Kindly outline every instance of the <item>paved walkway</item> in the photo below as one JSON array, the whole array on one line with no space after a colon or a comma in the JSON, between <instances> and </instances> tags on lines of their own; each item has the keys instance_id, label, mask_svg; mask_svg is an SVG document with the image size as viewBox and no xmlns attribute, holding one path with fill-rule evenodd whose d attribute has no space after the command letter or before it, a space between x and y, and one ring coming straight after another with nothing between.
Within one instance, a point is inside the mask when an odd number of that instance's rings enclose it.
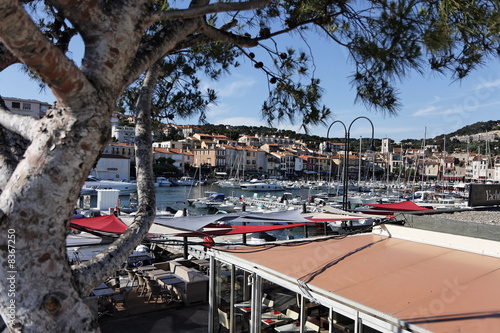
<instances>
[{"instance_id":1,"label":"paved walkway","mask_svg":"<svg viewBox=\"0 0 500 333\"><path fill-rule=\"evenodd\" d=\"M206 333L208 330L208 304L202 304L193 306L160 310L105 321L101 323L101 329L103 333L141 333L145 332L154 333L172 332L179 333Z\"/></svg>"}]
</instances>

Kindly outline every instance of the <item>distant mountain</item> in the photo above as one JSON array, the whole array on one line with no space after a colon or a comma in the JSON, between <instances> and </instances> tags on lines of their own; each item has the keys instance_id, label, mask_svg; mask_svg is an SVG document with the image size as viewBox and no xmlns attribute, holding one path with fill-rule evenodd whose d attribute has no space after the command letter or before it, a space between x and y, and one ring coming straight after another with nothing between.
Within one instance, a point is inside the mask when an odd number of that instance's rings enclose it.
<instances>
[{"instance_id":1,"label":"distant mountain","mask_svg":"<svg viewBox=\"0 0 500 333\"><path fill-rule=\"evenodd\" d=\"M447 137L460 136L477 134L482 133L500 131L500 120L493 120L485 122L478 122L464 127L454 132L450 133L446 135Z\"/></svg>"}]
</instances>

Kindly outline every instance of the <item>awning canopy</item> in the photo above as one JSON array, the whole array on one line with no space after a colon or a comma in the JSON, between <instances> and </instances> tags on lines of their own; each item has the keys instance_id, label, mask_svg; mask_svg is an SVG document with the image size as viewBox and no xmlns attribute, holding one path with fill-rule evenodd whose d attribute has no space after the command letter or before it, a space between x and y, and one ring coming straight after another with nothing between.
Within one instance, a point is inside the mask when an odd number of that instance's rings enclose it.
<instances>
[{"instance_id":1,"label":"awning canopy","mask_svg":"<svg viewBox=\"0 0 500 333\"><path fill-rule=\"evenodd\" d=\"M74 219L71 220L71 224L73 228L80 230L84 229L92 231L98 231L112 233L123 233L127 229L127 225L121 221L114 215L105 215L103 216Z\"/></svg>"},{"instance_id":2,"label":"awning canopy","mask_svg":"<svg viewBox=\"0 0 500 333\"><path fill-rule=\"evenodd\" d=\"M240 228L245 226L234 226L220 225L225 230L217 230L211 234L215 235L247 233L288 228L305 224L312 222L301 216L299 210L292 210L288 211L267 213L252 213L248 212L228 214L222 214L165 218L159 218L155 219L154 223L164 227L173 228L169 233L184 231L190 232L198 236L201 231L204 235L208 232L201 230L209 225L213 229L213 224L220 223L229 223L233 224L242 223L271 223L274 225L268 226L256 226L248 227L248 229ZM71 223L74 228L80 230L85 230L119 234L124 232L129 227L114 215L107 215L97 217L72 219ZM162 232L151 231L156 234ZM186 236L180 232L179 235Z\"/></svg>"},{"instance_id":3,"label":"awning canopy","mask_svg":"<svg viewBox=\"0 0 500 333\"><path fill-rule=\"evenodd\" d=\"M407 201L400 202L396 203L378 204L368 204L365 206L369 206L375 209L380 209L390 211L425 211L432 210L432 209L424 207L422 207L409 200Z\"/></svg>"},{"instance_id":4,"label":"awning canopy","mask_svg":"<svg viewBox=\"0 0 500 333\"><path fill-rule=\"evenodd\" d=\"M202 231L187 233L180 233L175 236L182 237L197 237L212 236L231 235L251 233L271 231L291 228L303 226L314 223L313 221L308 223L293 224L279 225L256 225L249 226L243 225L227 225L225 229L213 230Z\"/></svg>"},{"instance_id":5,"label":"awning canopy","mask_svg":"<svg viewBox=\"0 0 500 333\"><path fill-rule=\"evenodd\" d=\"M191 216L161 219L155 219L155 223L168 227L188 231L197 231L210 224L217 222L243 223L258 222L283 223L308 223L310 221L302 217L299 210L291 210L287 211L266 213L254 213L248 212L224 214L207 215L197 216Z\"/></svg>"},{"instance_id":6,"label":"awning canopy","mask_svg":"<svg viewBox=\"0 0 500 333\"><path fill-rule=\"evenodd\" d=\"M400 226L385 226L389 228L387 235L365 234L317 242L305 242L296 246L271 246L264 244L260 247L236 247L220 251L214 249L214 258L252 272L280 286L312 298L324 306L342 314L339 309L351 314L350 318L363 315L364 324L372 323L379 324L381 332L480 332L499 332L500 322L500 289L497 284L500 278L498 246L494 241L467 240L460 237L454 239L453 248L434 244L436 239L447 239L442 243L450 243L450 236ZM455 249L459 244L479 242L478 248L488 248L497 253L497 257ZM424 237L433 238L432 244L407 240L409 235L417 239ZM411 329L406 331L407 324ZM402 238L396 238L400 233Z\"/></svg>"}]
</instances>

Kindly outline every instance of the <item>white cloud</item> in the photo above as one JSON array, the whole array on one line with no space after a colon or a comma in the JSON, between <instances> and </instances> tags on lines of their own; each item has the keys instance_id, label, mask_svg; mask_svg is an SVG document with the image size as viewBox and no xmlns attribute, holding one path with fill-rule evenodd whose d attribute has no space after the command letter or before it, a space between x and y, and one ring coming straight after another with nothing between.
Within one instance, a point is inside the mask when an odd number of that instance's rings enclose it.
<instances>
[{"instance_id":1,"label":"white cloud","mask_svg":"<svg viewBox=\"0 0 500 333\"><path fill-rule=\"evenodd\" d=\"M416 117L427 116L432 115L438 113L439 108L435 106L429 106L429 107L422 109L420 109L413 113L412 116Z\"/></svg>"},{"instance_id":2,"label":"white cloud","mask_svg":"<svg viewBox=\"0 0 500 333\"><path fill-rule=\"evenodd\" d=\"M252 117L229 117L225 118L221 118L219 119L214 123L221 124L237 126L264 126L266 125L265 121L258 119L260 118Z\"/></svg>"},{"instance_id":3,"label":"white cloud","mask_svg":"<svg viewBox=\"0 0 500 333\"><path fill-rule=\"evenodd\" d=\"M491 88L496 88L500 87L500 79L498 80L488 81L482 80L482 78L479 79L483 82L479 84L474 87L475 91L476 90Z\"/></svg>"},{"instance_id":4,"label":"white cloud","mask_svg":"<svg viewBox=\"0 0 500 333\"><path fill-rule=\"evenodd\" d=\"M217 105L210 105L209 109L207 112L207 118L209 122L212 122L211 119L222 117L226 115L234 114L234 112L237 112L237 108L235 106L227 104L228 103L217 103Z\"/></svg>"},{"instance_id":5,"label":"white cloud","mask_svg":"<svg viewBox=\"0 0 500 333\"><path fill-rule=\"evenodd\" d=\"M419 110L412 114L412 116L417 117L423 117L432 116L443 115L447 116L457 114L462 114L465 112L471 112L476 110L495 106L500 105L500 101L496 101L480 104L478 99L468 99L463 101L463 103L455 105L451 107L446 108L442 108L434 106Z\"/></svg>"},{"instance_id":6,"label":"white cloud","mask_svg":"<svg viewBox=\"0 0 500 333\"><path fill-rule=\"evenodd\" d=\"M204 90L210 88L215 90L219 98L237 98L242 97L248 94L255 86L257 82L254 78L250 77L239 77L234 75L230 78L215 82L216 81L206 81L201 84L201 89Z\"/></svg>"},{"instance_id":7,"label":"white cloud","mask_svg":"<svg viewBox=\"0 0 500 333\"><path fill-rule=\"evenodd\" d=\"M246 95L250 88L251 88L256 84L255 80L249 79L251 80L240 80L231 82L228 84L219 88L218 89L218 93L220 97L240 97Z\"/></svg>"}]
</instances>

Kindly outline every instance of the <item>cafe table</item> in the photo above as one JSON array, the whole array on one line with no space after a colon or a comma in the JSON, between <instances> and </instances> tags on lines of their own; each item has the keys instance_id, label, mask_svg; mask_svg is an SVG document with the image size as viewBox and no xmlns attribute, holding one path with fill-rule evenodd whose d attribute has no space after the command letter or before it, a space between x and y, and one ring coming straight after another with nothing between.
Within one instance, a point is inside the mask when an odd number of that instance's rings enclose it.
<instances>
[{"instance_id":1,"label":"cafe table","mask_svg":"<svg viewBox=\"0 0 500 333\"><path fill-rule=\"evenodd\" d=\"M107 309L107 305L110 304L110 297L116 294L117 294L117 292L111 288L107 287L106 288L94 289L92 292L92 294L98 297L98 316L100 317L104 315L114 315Z\"/></svg>"},{"instance_id":2,"label":"cafe table","mask_svg":"<svg viewBox=\"0 0 500 333\"><path fill-rule=\"evenodd\" d=\"M169 275L165 275L157 278L158 282L165 287L185 282L183 280L172 274Z\"/></svg>"},{"instance_id":3,"label":"cafe table","mask_svg":"<svg viewBox=\"0 0 500 333\"><path fill-rule=\"evenodd\" d=\"M300 322L292 322L294 323L290 323L283 325L275 326L274 329L276 332L283 333L287 333L300 332ZM304 328L304 332L317 332L314 329L306 326Z\"/></svg>"},{"instance_id":4,"label":"cafe table","mask_svg":"<svg viewBox=\"0 0 500 333\"><path fill-rule=\"evenodd\" d=\"M139 271L144 272L145 272L153 270L157 270L158 268L156 266L150 265L146 265L148 266L142 266L136 269Z\"/></svg>"},{"instance_id":5,"label":"cafe table","mask_svg":"<svg viewBox=\"0 0 500 333\"><path fill-rule=\"evenodd\" d=\"M199 259L195 260L191 260L191 262L198 266L198 269L201 271L207 271L210 266L209 260L205 259Z\"/></svg>"},{"instance_id":6,"label":"cafe table","mask_svg":"<svg viewBox=\"0 0 500 333\"><path fill-rule=\"evenodd\" d=\"M153 278L157 278L161 276L167 275L171 275L174 274L170 271L168 271L161 269L157 269L155 270L151 270L144 273Z\"/></svg>"},{"instance_id":7,"label":"cafe table","mask_svg":"<svg viewBox=\"0 0 500 333\"><path fill-rule=\"evenodd\" d=\"M292 318L288 317L284 314L279 311L275 310L270 310L272 311L265 312L261 314L261 319L262 323L268 326L277 325L288 322L293 320Z\"/></svg>"},{"instance_id":8,"label":"cafe table","mask_svg":"<svg viewBox=\"0 0 500 333\"><path fill-rule=\"evenodd\" d=\"M106 288L94 289L92 293L94 294L92 295L103 297L107 296L111 296L117 293L116 292L116 291L108 287Z\"/></svg>"},{"instance_id":9,"label":"cafe table","mask_svg":"<svg viewBox=\"0 0 500 333\"><path fill-rule=\"evenodd\" d=\"M105 289L110 287L104 283L101 283L101 284L94 288L94 290L101 289Z\"/></svg>"},{"instance_id":10,"label":"cafe table","mask_svg":"<svg viewBox=\"0 0 500 333\"><path fill-rule=\"evenodd\" d=\"M251 301L245 301L238 303L234 304L234 306L237 310L238 309L243 312L250 312L251 310ZM268 308L268 306L262 302L261 307L264 310Z\"/></svg>"}]
</instances>

